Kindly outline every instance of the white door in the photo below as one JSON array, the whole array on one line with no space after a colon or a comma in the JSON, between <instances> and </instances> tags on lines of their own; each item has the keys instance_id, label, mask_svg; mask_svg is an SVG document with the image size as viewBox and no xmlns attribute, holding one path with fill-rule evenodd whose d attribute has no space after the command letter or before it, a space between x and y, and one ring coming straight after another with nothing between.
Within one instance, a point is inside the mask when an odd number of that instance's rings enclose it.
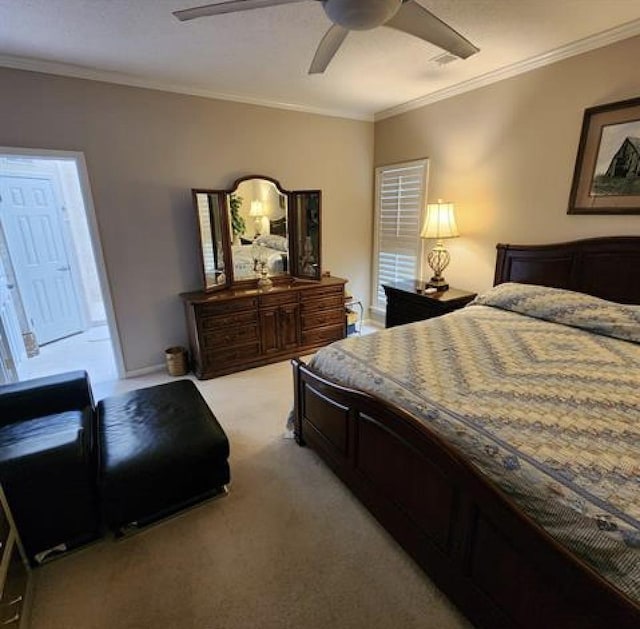
<instances>
[{"instance_id":1,"label":"white door","mask_svg":"<svg viewBox=\"0 0 640 629\"><path fill-rule=\"evenodd\" d=\"M0 181L0 215L20 292L37 340L40 345L83 331L83 319L64 239L62 209L56 198L51 180L44 178L1 176Z\"/></svg>"}]
</instances>

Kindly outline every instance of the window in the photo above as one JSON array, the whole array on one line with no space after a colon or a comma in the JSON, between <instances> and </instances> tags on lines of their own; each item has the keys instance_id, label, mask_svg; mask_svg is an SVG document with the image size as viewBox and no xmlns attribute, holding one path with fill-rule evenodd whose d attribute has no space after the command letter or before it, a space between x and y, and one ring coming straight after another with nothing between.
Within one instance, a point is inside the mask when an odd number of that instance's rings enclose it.
<instances>
[{"instance_id":1,"label":"window","mask_svg":"<svg viewBox=\"0 0 640 629\"><path fill-rule=\"evenodd\" d=\"M384 313L386 304L385 296L382 284L402 280L412 280L421 277L421 259L422 245L419 237L425 200L428 169L428 159L415 161L376 168L376 189L372 308L373 312Z\"/></svg>"}]
</instances>

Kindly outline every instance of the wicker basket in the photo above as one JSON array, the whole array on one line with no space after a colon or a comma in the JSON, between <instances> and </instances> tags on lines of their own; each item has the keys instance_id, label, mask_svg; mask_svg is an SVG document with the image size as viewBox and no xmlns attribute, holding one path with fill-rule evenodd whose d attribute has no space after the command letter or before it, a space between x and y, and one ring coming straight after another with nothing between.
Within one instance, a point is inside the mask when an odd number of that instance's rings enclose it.
<instances>
[{"instance_id":1,"label":"wicker basket","mask_svg":"<svg viewBox=\"0 0 640 629\"><path fill-rule=\"evenodd\" d=\"M187 351L184 347L178 346L166 348L165 353L166 364L169 375L174 376L184 376L188 371L188 356Z\"/></svg>"}]
</instances>

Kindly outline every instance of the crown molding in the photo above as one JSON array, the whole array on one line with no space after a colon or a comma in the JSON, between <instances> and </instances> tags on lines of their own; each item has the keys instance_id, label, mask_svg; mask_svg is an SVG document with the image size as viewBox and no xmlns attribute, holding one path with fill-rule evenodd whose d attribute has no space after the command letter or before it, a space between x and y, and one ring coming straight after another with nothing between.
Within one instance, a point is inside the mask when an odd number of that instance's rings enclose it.
<instances>
[{"instance_id":1,"label":"crown molding","mask_svg":"<svg viewBox=\"0 0 640 629\"><path fill-rule=\"evenodd\" d=\"M373 115L338 109L327 109L293 103L289 103L198 88L109 71L90 68L85 66L55 62L34 58L4 55L0 55L0 67L29 71L110 83L141 88L246 104L310 114L371 122L373 121Z\"/></svg>"},{"instance_id":2,"label":"crown molding","mask_svg":"<svg viewBox=\"0 0 640 629\"><path fill-rule=\"evenodd\" d=\"M425 95L402 104L379 111L373 115L349 110L324 108L222 92L156 80L78 65L48 61L35 58L0 55L0 67L16 69L97 81L187 95L297 112L369 122L382 120L527 72L640 34L640 19L638 19L577 41L550 51Z\"/></svg>"},{"instance_id":3,"label":"crown molding","mask_svg":"<svg viewBox=\"0 0 640 629\"><path fill-rule=\"evenodd\" d=\"M374 116L375 122L404 113L463 93L501 81L562 60L636 36L640 34L640 19L638 19L582 39L550 51L510 65L485 74L436 91L405 103L377 112Z\"/></svg>"}]
</instances>

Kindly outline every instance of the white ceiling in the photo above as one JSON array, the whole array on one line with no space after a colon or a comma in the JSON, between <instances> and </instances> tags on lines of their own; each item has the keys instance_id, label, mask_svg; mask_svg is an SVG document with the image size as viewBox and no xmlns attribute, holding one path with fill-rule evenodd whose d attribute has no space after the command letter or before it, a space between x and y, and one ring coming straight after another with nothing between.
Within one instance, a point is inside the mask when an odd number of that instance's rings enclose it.
<instances>
[{"instance_id":1,"label":"white ceiling","mask_svg":"<svg viewBox=\"0 0 640 629\"><path fill-rule=\"evenodd\" d=\"M371 31L351 33L324 75L308 76L307 70L319 41L330 24L319 2L309 1L179 23L170 13L174 10L205 4L208 0L1 0L0 5L0 66L20 67L238 100L367 119L383 116L408 101L431 98L532 67L554 59L640 33L640 0L418 0L479 47L480 54L440 67L431 60L443 51L409 35L382 27Z\"/></svg>"}]
</instances>

